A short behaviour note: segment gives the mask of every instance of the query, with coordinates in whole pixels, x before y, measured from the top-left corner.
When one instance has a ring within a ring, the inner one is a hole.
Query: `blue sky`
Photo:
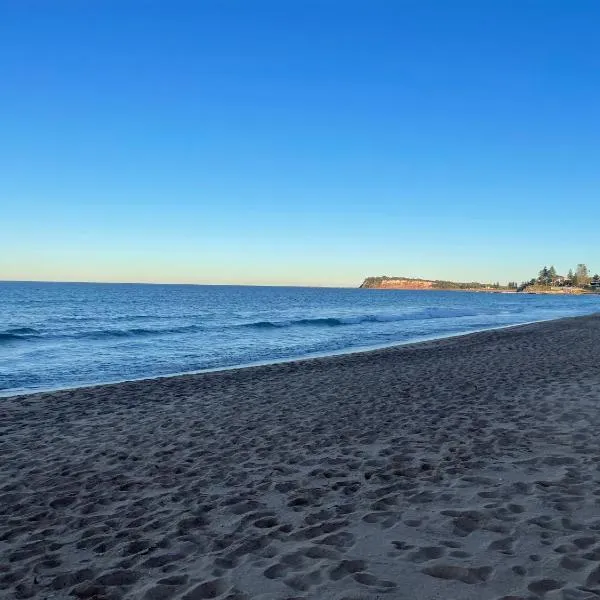
[[[386,1],[156,1],[0,0],[0,279],[357,285],[365,275],[391,274],[464,280],[528,279],[546,262],[563,271],[581,261],[600,272],[600,35],[600,4],[594,0]]]

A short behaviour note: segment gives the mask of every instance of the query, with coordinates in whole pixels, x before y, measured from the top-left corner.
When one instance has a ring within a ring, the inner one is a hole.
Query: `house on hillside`
[[[564,276],[560,275],[556,275],[553,279],[551,285],[554,286],[559,287],[572,286],[573,284],[572,280]]]

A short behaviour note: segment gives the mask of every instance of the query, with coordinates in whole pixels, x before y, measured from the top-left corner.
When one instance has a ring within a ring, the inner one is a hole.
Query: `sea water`
[[[278,287],[7,282],[0,282],[0,395],[4,395],[276,361],[390,345],[534,321],[600,312],[600,296],[537,295],[460,292]]]

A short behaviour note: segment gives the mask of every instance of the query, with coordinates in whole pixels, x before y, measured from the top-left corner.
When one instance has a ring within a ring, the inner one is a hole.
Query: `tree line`
[[[591,286],[595,287],[600,285],[600,275],[596,274],[592,276],[586,264],[579,263],[574,270],[570,268],[566,275],[559,275],[554,266],[549,267],[545,266],[540,270],[537,277],[522,283],[519,287],[523,288],[529,286],[573,287],[585,288]],[[508,286],[512,287],[516,282],[509,282]]]

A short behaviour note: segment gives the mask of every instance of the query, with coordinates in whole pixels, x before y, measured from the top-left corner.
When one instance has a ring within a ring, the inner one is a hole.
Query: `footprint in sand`
[[[284,579],[284,583],[289,587],[297,591],[308,591],[313,586],[319,584],[322,580],[322,576],[320,570],[317,570],[310,573],[300,574],[294,576],[286,579]]]
[[[489,550],[494,550],[503,554],[509,555],[513,554],[513,550],[514,538],[508,537],[493,541],[488,547]]]
[[[552,579],[540,579],[531,581],[528,586],[529,591],[541,596],[553,590],[559,589],[564,586],[564,582]]]
[[[214,579],[216,580],[207,581],[197,585],[182,596],[182,600],[201,600],[214,598],[226,592],[229,587],[223,579]]]
[[[377,577],[371,574],[362,572],[358,572],[353,575],[354,580],[363,585],[368,587],[373,588],[377,591],[383,593],[388,592],[397,587],[397,584],[391,581],[378,579]]]
[[[391,511],[378,511],[369,513],[363,516],[362,520],[367,523],[372,524],[377,524],[382,528],[386,529],[391,527],[398,522],[399,517],[399,513]]]
[[[366,562],[362,560],[343,560],[336,566],[329,571],[329,575],[330,579],[336,581],[348,575],[362,571],[366,570]]]
[[[569,571],[577,572],[584,568],[587,564],[586,560],[570,555],[566,555],[562,557],[559,563],[560,567]]]
[[[489,579],[493,571],[491,567],[487,566],[472,568],[454,565],[437,564],[423,569],[422,572],[436,578],[460,581],[469,584],[473,584],[485,582]]]
[[[441,558],[445,553],[445,548],[441,546],[429,546],[420,548],[416,551],[408,555],[408,559],[414,562],[418,563]]]

